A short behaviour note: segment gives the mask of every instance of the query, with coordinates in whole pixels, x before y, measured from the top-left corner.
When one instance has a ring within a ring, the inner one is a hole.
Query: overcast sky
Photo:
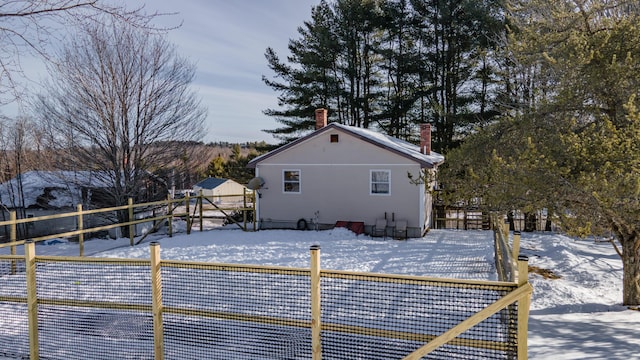
[[[179,52],[197,64],[197,73],[193,88],[208,108],[207,133],[204,142],[215,141],[244,142],[265,140],[270,143],[278,143],[261,129],[274,129],[279,126],[272,118],[262,115],[264,109],[277,107],[277,94],[264,84],[261,79],[262,75],[270,75],[264,55],[267,46],[273,47],[282,59],[288,55],[287,45],[290,38],[298,38],[297,28],[311,18],[311,8],[318,4],[318,0],[136,0],[146,3],[147,12],[175,12],[179,13],[160,20],[169,25],[182,22],[181,28],[169,32],[169,39],[178,46]]]

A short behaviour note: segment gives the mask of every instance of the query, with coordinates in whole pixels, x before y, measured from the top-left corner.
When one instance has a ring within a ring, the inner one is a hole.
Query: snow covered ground
[[[344,229],[321,231],[299,231],[277,230],[250,232],[228,229],[216,229],[202,232],[195,231],[190,235],[182,234],[167,238],[156,235],[148,237],[150,241],[159,241],[163,259],[301,267],[309,267],[309,246],[318,244],[321,248],[321,265],[326,269],[405,274],[486,280],[496,280],[493,258],[492,232],[486,231],[431,230],[424,238],[404,241],[373,239],[363,235],[358,236]],[[529,359],[631,359],[640,355],[640,312],[628,310],[620,305],[622,296],[622,267],[620,259],[610,244],[584,240],[577,240],[557,234],[543,233],[524,233],[522,237],[521,254],[529,256],[529,265],[551,271],[560,278],[550,279],[534,273],[530,274],[530,281],[534,288],[529,331]],[[113,240],[90,240],[85,243],[85,253],[92,256],[134,258],[149,258],[149,241],[131,248],[128,239]],[[42,255],[78,255],[78,244],[50,241],[50,245],[38,244],[36,252]],[[0,253],[7,253],[6,249],[0,249]]]

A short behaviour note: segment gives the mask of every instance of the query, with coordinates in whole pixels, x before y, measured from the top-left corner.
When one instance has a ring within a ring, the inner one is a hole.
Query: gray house
[[[430,227],[432,215],[432,205],[431,190],[434,184],[426,175],[433,174],[444,160],[443,156],[431,151],[430,127],[427,123],[421,126],[421,145],[419,146],[369,130],[335,123],[328,125],[326,109],[318,109],[316,113],[316,131],[310,134],[250,161],[248,167],[255,168],[255,174],[264,183],[258,191],[257,214],[261,229],[276,228],[299,228],[307,226],[311,222],[319,224],[319,228],[330,227],[339,222],[354,223],[363,223],[367,233],[372,233],[377,220],[386,218],[388,226],[393,226],[396,221],[406,222],[408,237],[421,237]]]

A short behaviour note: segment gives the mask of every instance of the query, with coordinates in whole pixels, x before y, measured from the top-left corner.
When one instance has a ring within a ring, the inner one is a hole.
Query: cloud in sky
[[[181,27],[169,32],[168,37],[178,47],[178,51],[197,65],[197,72],[193,87],[209,111],[206,124],[208,129],[204,142],[219,141],[240,142],[264,140],[271,143],[277,142],[270,135],[260,130],[279,127],[275,120],[261,113],[264,109],[277,107],[277,94],[262,82],[262,75],[271,75],[264,54],[267,47],[273,47],[282,59],[289,55],[287,47],[289,40],[299,38],[297,28],[311,18],[311,8],[318,4],[320,0],[185,0],[178,2],[174,0],[146,1],[146,10],[150,12],[177,13],[157,19],[159,24],[169,26],[182,23]]]
[[[225,141],[230,142],[265,141],[276,144],[274,137],[260,130],[280,127],[276,120],[261,113],[268,108],[277,108],[277,94],[261,81],[263,75],[271,76],[264,54],[267,47],[272,47],[282,59],[289,55],[287,47],[289,40],[300,38],[296,29],[311,18],[311,9],[321,1],[319,0],[112,0],[124,4],[131,9],[143,5],[147,13],[157,12],[168,14],[155,19],[156,25],[170,27],[181,26],[168,32],[168,39],[177,46],[178,53],[197,65],[193,89],[208,109],[208,115],[205,124],[208,130],[202,141],[206,142]],[[46,76],[45,66],[38,59],[25,57],[21,62],[27,76],[28,87],[35,90],[39,81]],[[0,108],[0,113],[13,117],[18,114],[19,104],[15,103]]]

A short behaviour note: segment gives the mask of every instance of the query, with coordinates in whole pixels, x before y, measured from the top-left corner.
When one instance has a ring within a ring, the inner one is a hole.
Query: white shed
[[[246,190],[245,186],[233,180],[229,179],[215,178],[209,177],[199,182],[193,186],[194,193],[198,195],[202,190],[202,194],[207,197],[214,198],[211,200],[217,203],[228,202],[236,202],[243,201],[243,195]]]

